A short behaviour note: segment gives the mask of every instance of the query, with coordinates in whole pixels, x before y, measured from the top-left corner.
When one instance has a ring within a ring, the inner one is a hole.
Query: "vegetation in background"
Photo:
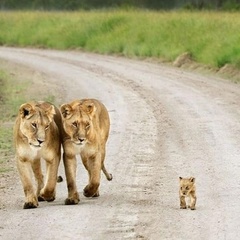
[[[111,8],[129,8],[133,7],[151,9],[177,9],[181,8],[196,9],[222,9],[228,10],[232,9],[239,10],[240,8],[240,4],[239,0],[20,0],[0,0],[0,9],[20,9],[51,10],[71,10],[88,9]]]
[[[13,122],[15,119],[17,110],[19,106],[24,100],[23,96],[24,96],[23,92],[26,87],[26,85],[19,84],[12,78],[4,72],[0,70],[0,106],[1,110],[0,125],[0,173],[6,172],[12,169],[13,167],[11,164],[9,165],[10,157],[13,157],[13,153],[12,138],[13,140],[12,131]]]
[[[240,18],[239,13],[213,12],[190,12],[180,11],[166,12],[126,10],[122,11],[118,10],[106,11],[51,12],[2,12],[0,15],[0,45],[27,47],[28,46],[46,48],[69,49],[83,49],[96,52],[110,54],[119,54],[131,57],[135,56],[140,57],[151,57],[164,59],[168,61],[172,61],[178,56],[185,52],[189,52],[195,61],[215,67],[221,67],[228,63],[240,67]]]

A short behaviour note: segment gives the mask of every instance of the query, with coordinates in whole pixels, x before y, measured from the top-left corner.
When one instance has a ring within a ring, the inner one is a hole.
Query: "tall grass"
[[[190,52],[196,61],[216,67],[220,67],[227,63],[234,64],[240,68],[240,13],[209,12],[165,12],[143,11],[122,11],[93,11],[89,12],[85,11],[73,12],[0,12],[0,44],[14,46],[28,46],[63,49],[78,48],[101,53],[108,53],[122,54],[126,56],[151,57],[161,58],[171,61],[184,52]]]
[[[24,100],[23,93],[26,88],[27,84],[20,84],[8,74],[0,69],[0,107],[1,111],[0,122],[0,174],[6,172],[13,169],[13,165],[9,164],[9,158],[13,158],[13,154],[12,139],[13,139],[12,128],[13,122],[16,116],[17,111],[19,106]]]

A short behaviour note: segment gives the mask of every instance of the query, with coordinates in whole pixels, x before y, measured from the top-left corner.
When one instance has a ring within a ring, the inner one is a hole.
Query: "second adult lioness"
[[[62,128],[61,115],[58,109],[51,104],[46,102],[28,102],[20,106],[14,129],[14,140],[15,144],[17,165],[25,195],[25,200],[24,209],[33,208],[37,208],[39,200],[53,201],[55,198],[55,188],[57,180],[57,175],[59,163],[61,156],[61,130]],[[46,171],[47,169],[46,183],[44,183],[40,159],[42,158],[46,160]],[[32,171],[34,174],[37,185],[36,192],[34,189],[34,184],[32,180]]]
[[[63,145],[64,151],[63,158],[67,182],[68,192],[68,197],[65,201],[65,205],[77,204],[80,200],[76,184],[76,154],[80,154],[83,163],[89,175],[89,183],[84,189],[84,195],[87,197],[99,197],[99,190],[101,170],[102,170],[109,181],[112,180],[112,175],[107,172],[104,165],[106,142],[108,138],[109,134],[110,122],[107,110],[102,103],[95,99],[83,99],[81,100],[76,100],[68,104],[65,104],[61,106],[60,110],[62,114],[63,122],[63,126],[66,133]]]

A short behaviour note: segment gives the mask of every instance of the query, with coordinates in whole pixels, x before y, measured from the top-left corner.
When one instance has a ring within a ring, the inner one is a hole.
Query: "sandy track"
[[[100,99],[108,108],[111,119],[111,131],[107,151],[106,166],[115,178],[109,184],[103,175],[100,190],[101,197],[97,199],[88,199],[83,197],[82,190],[87,182],[87,174],[78,160],[78,187],[81,197],[81,203],[75,206],[62,205],[67,195],[66,182],[59,184],[57,190],[57,199],[52,203],[41,203],[38,209],[22,210],[23,193],[20,181],[16,177],[16,186],[10,190],[11,199],[4,209],[0,210],[0,238],[7,239],[120,239],[239,239],[239,224],[240,207],[238,203],[240,194],[240,127],[239,118],[240,87],[234,83],[186,72],[161,65],[113,57],[70,51],[56,51],[24,49],[0,48],[0,58],[24,65],[33,70],[44,75],[49,85],[58,87],[61,91],[61,103],[77,98],[92,97]],[[178,196],[178,176],[195,176],[197,187],[197,211],[180,210]],[[60,173],[64,174],[61,166]]]

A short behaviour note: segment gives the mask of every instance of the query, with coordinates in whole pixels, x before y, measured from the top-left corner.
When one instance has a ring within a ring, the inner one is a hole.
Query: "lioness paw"
[[[185,206],[180,206],[180,209],[187,209],[187,207]]]
[[[94,184],[90,184],[88,185],[84,188],[83,193],[85,197],[95,197],[95,194],[97,198],[99,195],[98,190],[99,184],[96,184],[92,185]]]
[[[46,200],[41,196],[38,196],[38,201],[41,202]]]
[[[24,209],[28,209],[37,208],[38,204],[35,204],[31,202],[25,202],[23,208]]]
[[[99,191],[99,190],[91,197],[96,198],[100,196]]]
[[[80,199],[67,198],[66,200],[65,198],[65,205],[75,205],[79,203]]]
[[[45,189],[42,189],[40,192],[40,196],[39,194],[38,198],[43,198],[45,201],[50,202],[54,201],[55,199],[55,190],[51,191],[53,190],[50,191]]]

